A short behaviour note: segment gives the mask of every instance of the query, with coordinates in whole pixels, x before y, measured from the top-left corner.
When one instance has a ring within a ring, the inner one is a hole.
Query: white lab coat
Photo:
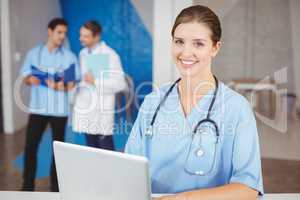
[[[113,135],[115,106],[115,94],[123,90],[127,90],[127,83],[126,85],[124,74],[118,54],[111,48],[102,41],[101,43],[97,44],[94,48],[90,50],[86,48],[82,49],[80,53],[80,65],[82,76],[82,80],[76,92],[73,112],[72,123],[73,131],[81,133],[109,135]],[[83,80],[84,74],[89,71],[85,65],[85,56],[91,53],[92,54],[109,54],[109,74],[107,78],[95,77],[95,85],[88,84]]]

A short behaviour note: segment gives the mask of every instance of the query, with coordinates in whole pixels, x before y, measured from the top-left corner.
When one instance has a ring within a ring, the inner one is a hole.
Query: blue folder
[[[75,68],[75,64],[72,64],[69,68],[64,71],[63,79],[65,84],[72,81],[76,81]]]
[[[104,78],[108,78],[109,71],[108,73],[109,67],[109,55],[107,54],[90,54],[92,55],[87,55],[85,59],[85,63],[88,69],[93,75],[93,76],[98,78],[101,75],[105,76],[104,77]],[[101,72],[103,73],[102,75]]]
[[[62,72],[58,72],[54,74],[51,74],[47,72],[45,72],[34,66],[31,66],[31,74],[36,77],[40,80],[41,85],[46,86],[47,86],[46,80],[48,79],[58,82],[62,80],[64,81],[64,84],[66,84],[71,81],[76,81],[75,72],[75,64],[73,64],[68,68]]]

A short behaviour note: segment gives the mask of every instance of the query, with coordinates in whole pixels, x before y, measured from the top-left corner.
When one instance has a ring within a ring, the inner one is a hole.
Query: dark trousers
[[[91,147],[93,147],[103,149],[110,150],[114,150],[113,138],[112,135],[104,136],[106,135],[101,135],[85,134],[86,136],[87,145]]]
[[[67,120],[67,117],[58,117],[38,115],[34,114],[30,114],[26,132],[25,156],[24,168],[23,177],[23,182],[22,191],[34,191],[35,187],[35,180],[37,164],[37,150],[43,134],[49,122],[52,132],[52,140],[64,141],[65,129],[66,124]],[[58,191],[58,187],[56,171],[54,158],[52,154],[51,177],[50,181],[51,185],[51,191]]]

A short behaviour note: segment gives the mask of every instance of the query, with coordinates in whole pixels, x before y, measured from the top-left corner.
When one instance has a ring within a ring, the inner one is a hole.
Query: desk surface
[[[3,200],[60,200],[59,195],[59,193],[43,192],[16,192],[4,191],[0,191],[0,199]],[[259,198],[259,200],[300,200],[300,193],[295,193],[293,194],[267,194],[264,196]],[[153,195],[153,197],[157,197],[157,195]]]

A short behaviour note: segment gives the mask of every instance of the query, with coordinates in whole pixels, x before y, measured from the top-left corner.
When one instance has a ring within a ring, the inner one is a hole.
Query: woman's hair
[[[205,25],[210,29],[212,33],[211,38],[214,44],[216,44],[221,38],[221,33],[222,33],[220,21],[218,17],[212,10],[205,6],[199,5],[194,5],[196,6],[191,6],[186,8],[182,10],[178,16],[177,16],[171,32],[173,38],[175,30],[179,24],[192,22],[196,22],[201,23]]]

